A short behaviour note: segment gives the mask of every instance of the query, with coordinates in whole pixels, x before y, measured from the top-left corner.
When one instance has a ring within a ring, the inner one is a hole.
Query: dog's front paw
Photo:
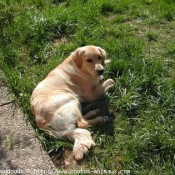
[[[115,83],[114,80],[110,79],[108,79],[103,83],[104,89],[105,87],[105,92],[106,92],[113,88]]]
[[[114,84],[115,83],[113,79],[107,79],[105,82],[108,84]]]

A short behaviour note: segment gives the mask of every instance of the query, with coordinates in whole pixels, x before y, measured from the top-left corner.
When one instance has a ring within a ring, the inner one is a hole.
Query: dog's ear
[[[82,58],[85,51],[84,47],[81,47],[77,49],[71,54],[73,60],[78,68],[81,68],[82,66]]]
[[[106,59],[107,55],[105,50],[100,47],[97,47],[101,54],[104,59]]]
[[[101,54],[103,61],[103,66],[105,64],[105,60],[107,56],[106,51],[100,47],[97,47]]]

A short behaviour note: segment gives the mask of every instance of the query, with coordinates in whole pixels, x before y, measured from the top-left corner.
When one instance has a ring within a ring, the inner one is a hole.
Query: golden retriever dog
[[[106,116],[99,116],[95,118],[89,119],[98,112],[98,109],[91,111],[83,117],[81,110],[81,102],[83,101],[92,102],[114,86],[114,82],[112,79],[108,79],[101,84],[100,83],[101,78],[104,71],[104,67],[106,63],[110,62],[110,60],[106,60],[106,54],[105,50],[99,47],[90,45],[78,48],[74,52],[52,71],[50,72],[44,80],[40,82],[34,90],[31,97],[31,105],[33,114],[34,114],[36,123],[39,128],[42,128],[50,131],[59,138],[62,137],[74,141],[73,153],[76,160],[82,159],[84,154],[91,146],[96,145],[92,139],[90,132],[85,128],[103,121],[108,118]]]

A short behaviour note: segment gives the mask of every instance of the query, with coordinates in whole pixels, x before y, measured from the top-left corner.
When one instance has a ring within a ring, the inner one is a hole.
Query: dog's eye
[[[100,56],[99,55],[98,60],[101,60],[103,58]]]
[[[88,61],[89,63],[94,62],[90,59],[87,59],[87,63]]]

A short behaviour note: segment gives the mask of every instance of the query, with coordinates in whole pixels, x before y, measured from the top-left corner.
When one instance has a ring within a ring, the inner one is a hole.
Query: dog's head
[[[106,58],[106,54],[105,50],[100,47],[96,46],[84,46],[79,48],[72,53],[72,58],[75,63],[77,67],[78,68],[84,73],[88,75],[94,76],[94,77],[102,75],[104,71],[105,60]]]

